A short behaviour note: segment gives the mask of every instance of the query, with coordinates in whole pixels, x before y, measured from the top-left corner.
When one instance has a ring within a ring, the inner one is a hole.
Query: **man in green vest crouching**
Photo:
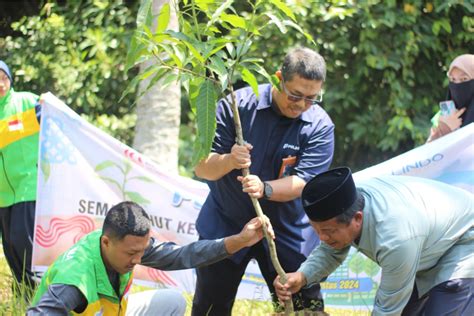
[[[214,263],[227,257],[246,247],[254,245],[263,238],[262,220],[255,218],[248,222],[239,234],[216,240],[201,240],[181,247],[171,242],[160,242],[151,236],[151,223],[149,217],[142,207],[133,202],[123,202],[112,207],[106,216],[102,230],[92,231],[58,258],[49,268],[43,277],[31,307],[27,310],[27,315],[181,315],[185,313],[186,303],[181,294],[172,290],[153,290],[129,295],[133,277],[133,267],[138,264],[162,270],[175,270],[199,267]],[[275,236],[269,223],[268,230],[270,236]]]

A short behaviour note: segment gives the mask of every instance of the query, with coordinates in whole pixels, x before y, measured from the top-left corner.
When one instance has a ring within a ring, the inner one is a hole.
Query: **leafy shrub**
[[[134,103],[136,94],[132,93],[119,102],[121,96],[130,78],[134,76],[137,70],[124,71],[124,64],[127,47],[135,21],[136,13],[135,5],[128,7],[121,1],[75,1],[60,5],[49,3],[45,5],[38,16],[24,17],[11,25],[13,29],[22,36],[8,36],[0,40],[0,58],[6,61],[13,72],[16,90],[30,91],[39,94],[50,91],[94,124],[108,131],[121,140],[131,145],[133,134],[128,131],[135,125]]]

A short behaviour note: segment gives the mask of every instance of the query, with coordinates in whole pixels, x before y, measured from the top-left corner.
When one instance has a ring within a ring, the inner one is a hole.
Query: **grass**
[[[236,300],[233,308],[232,315],[246,316],[267,315],[273,312],[273,308],[271,302],[264,301],[248,300]],[[184,295],[187,302],[186,316],[192,315],[191,314],[192,299],[193,299],[192,295]]]
[[[6,259],[3,252],[3,247],[0,246],[0,315],[24,315],[24,310],[15,310],[16,305],[18,305],[13,295],[11,286],[13,279],[9,268],[7,264]]]

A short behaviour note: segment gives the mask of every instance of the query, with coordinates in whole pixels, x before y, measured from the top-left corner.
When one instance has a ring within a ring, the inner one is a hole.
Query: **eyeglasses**
[[[470,80],[470,78],[466,76],[464,76],[458,77],[448,76],[449,81],[453,83],[462,83]]]
[[[307,106],[310,106],[318,104],[322,102],[323,98],[323,93],[322,89],[314,98],[307,98],[302,96],[298,96],[290,93],[287,89],[283,80],[281,84],[283,91],[287,96],[288,101],[297,102],[303,100]]]

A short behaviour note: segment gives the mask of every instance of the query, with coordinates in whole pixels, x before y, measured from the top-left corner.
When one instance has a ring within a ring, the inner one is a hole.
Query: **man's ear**
[[[277,76],[280,81],[282,81],[283,77],[282,79],[282,75],[281,70],[277,70],[275,73],[276,77]]]
[[[102,235],[101,238],[101,245],[105,247],[109,247],[111,241],[109,237],[106,235]]]
[[[354,216],[354,220],[359,224],[361,225],[363,220],[363,212],[361,211],[357,211]]]

